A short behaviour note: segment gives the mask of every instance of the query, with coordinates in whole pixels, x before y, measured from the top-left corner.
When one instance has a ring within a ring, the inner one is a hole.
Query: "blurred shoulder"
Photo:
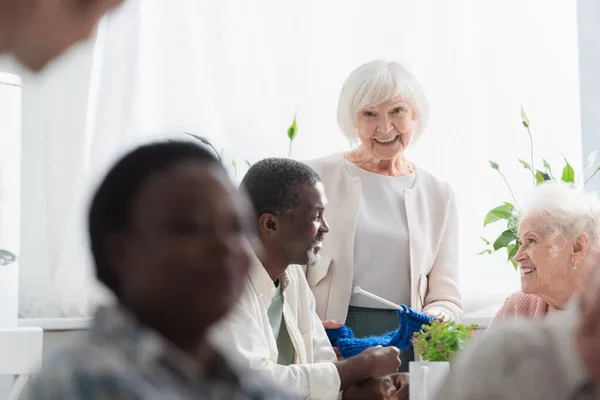
[[[104,346],[99,346],[94,341],[83,339],[68,345],[51,354],[39,373],[35,375],[27,387],[25,399],[84,398],[110,398],[111,394],[127,394],[135,399],[136,385],[136,378],[132,376],[133,368],[128,368],[126,363],[119,354]]]

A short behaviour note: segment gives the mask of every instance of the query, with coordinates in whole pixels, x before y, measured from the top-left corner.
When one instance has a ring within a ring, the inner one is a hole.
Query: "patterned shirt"
[[[157,333],[142,325],[121,308],[113,306],[99,308],[94,318],[91,329],[78,340],[55,354],[28,386],[23,398],[34,400],[51,399],[80,400],[141,400],[220,399],[245,400],[298,399],[270,383],[266,383],[254,375],[249,379],[243,379],[224,358],[212,351],[207,357],[211,359],[210,367],[205,367],[170,344]]]

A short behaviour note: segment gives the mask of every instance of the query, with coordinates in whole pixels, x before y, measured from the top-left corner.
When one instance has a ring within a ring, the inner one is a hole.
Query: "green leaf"
[[[522,106],[521,107],[521,115],[522,123],[524,127],[529,128],[530,122],[529,124],[529,120]]]
[[[552,180],[550,176],[547,173],[537,170],[535,174],[536,179],[536,183],[539,184],[545,181],[547,181]]]
[[[218,158],[221,163],[223,161],[222,156],[216,149],[210,141],[205,137],[186,132],[186,134],[192,137],[201,142],[205,145],[208,146],[214,151]]]
[[[518,231],[519,219],[517,215],[513,214],[509,220],[507,222],[507,229],[510,230],[517,235]]]
[[[296,138],[298,130],[297,129],[296,117],[295,116],[292,124],[288,129],[287,134],[290,141],[292,141]]]
[[[516,261],[513,260],[515,259],[510,259],[510,261],[513,266],[516,272],[517,268],[518,270],[518,265]]]
[[[234,158],[233,160],[232,158],[231,163],[233,167],[235,172],[237,172],[237,164]]]
[[[512,241],[518,239],[512,230],[506,230],[497,238],[493,245],[494,250],[499,250],[500,248],[507,247]]]
[[[507,249],[508,260],[511,261],[513,260],[518,250],[518,246],[516,242],[515,243],[511,243],[506,247]]]
[[[564,159],[566,164],[564,168],[563,168],[561,180],[566,183],[573,183],[575,180],[575,174],[574,170],[565,157]]]
[[[554,179],[552,175],[552,170],[550,165],[545,158],[544,160],[543,158],[543,165],[546,172],[554,181]]]
[[[521,159],[518,160],[525,168],[526,169],[533,172],[533,170],[530,164],[525,161]]]
[[[489,249],[487,249],[482,251],[478,253],[477,254],[477,255],[492,254],[492,251]]]
[[[502,205],[495,208],[488,212],[488,213],[484,219],[484,226],[502,219],[508,220],[512,215],[514,208],[510,203],[506,203]]]
[[[442,322],[436,320],[428,325],[422,325],[421,330],[413,334],[413,346],[416,352],[424,361],[447,361],[451,359],[452,355],[463,348],[466,342],[478,326],[473,324],[467,327],[459,324],[453,321]]]
[[[190,136],[193,137],[198,140],[202,142],[204,144],[212,147],[212,143],[206,138],[202,136],[197,135],[189,133],[186,133]]]
[[[496,170],[499,170],[500,169],[499,164],[493,161],[489,160],[489,163],[492,168]]]
[[[489,240],[485,239],[487,238],[481,237],[482,241],[487,245],[491,244],[490,243]]]

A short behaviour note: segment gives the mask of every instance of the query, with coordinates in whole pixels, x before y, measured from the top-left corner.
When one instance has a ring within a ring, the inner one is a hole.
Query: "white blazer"
[[[458,321],[463,309],[458,281],[458,217],[454,194],[450,186],[418,167],[414,187],[406,192],[405,201],[409,232],[411,295],[411,307],[417,311],[443,315],[447,318]],[[316,299],[316,311],[322,320],[346,321],[353,284],[353,264],[355,232],[361,195],[361,184],[359,179],[351,175],[341,152],[322,158],[306,161],[321,177],[328,200],[325,216],[330,226],[330,232],[326,235],[321,252],[321,261],[316,266],[307,268],[307,280]]]
[[[320,319],[315,312],[314,298],[304,276],[302,268],[297,265],[290,265],[281,279],[283,302],[283,318],[294,348],[294,364],[285,366],[277,364],[278,352],[277,343],[268,319],[268,310],[276,290],[272,280],[261,263],[256,259],[248,274],[245,287],[238,302],[230,314],[212,327],[209,336],[212,344],[219,349],[242,370],[262,374],[268,379],[308,399],[329,400],[341,398],[340,389],[340,376],[334,363],[337,359]]]

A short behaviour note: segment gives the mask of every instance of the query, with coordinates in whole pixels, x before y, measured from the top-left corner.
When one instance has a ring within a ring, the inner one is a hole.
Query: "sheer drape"
[[[56,118],[79,121],[80,136],[66,136],[58,127],[38,133],[48,141],[41,164],[49,171],[44,194],[34,205],[45,211],[46,230],[34,233],[52,238],[43,249],[23,240],[23,252],[43,252],[45,263],[22,263],[27,272],[21,278],[22,312],[30,310],[32,279],[50,275],[48,309],[40,313],[77,316],[86,314],[93,291],[83,218],[90,190],[110,162],[133,144],[157,135],[184,131],[201,133],[225,150],[227,160],[236,159],[238,180],[244,172],[244,159],[254,161],[266,156],[287,156],[288,148],[286,130],[297,112],[299,133],[293,147],[293,158],[306,159],[348,148],[335,122],[338,91],[349,72],[359,64],[379,57],[404,62],[419,78],[431,102],[431,121],[421,141],[409,152],[417,164],[453,184],[458,199],[461,224],[461,266],[465,296],[474,304],[497,301],[518,286],[517,278],[503,255],[475,256],[481,247],[482,222],[485,211],[509,197],[501,181],[488,166],[488,158],[499,162],[519,194],[532,182],[515,159],[528,157],[528,138],[520,123],[519,107],[522,103],[528,111],[535,137],[536,157],[559,161],[561,152],[570,158],[576,168],[580,166],[580,139],[577,58],[576,1],[546,2],[540,0],[415,2],[402,0],[306,1],[259,0],[181,1],[134,0],[108,18],[99,34],[88,75],[85,114],[76,116],[66,112]],[[25,226],[23,235],[33,235],[32,228]]]

